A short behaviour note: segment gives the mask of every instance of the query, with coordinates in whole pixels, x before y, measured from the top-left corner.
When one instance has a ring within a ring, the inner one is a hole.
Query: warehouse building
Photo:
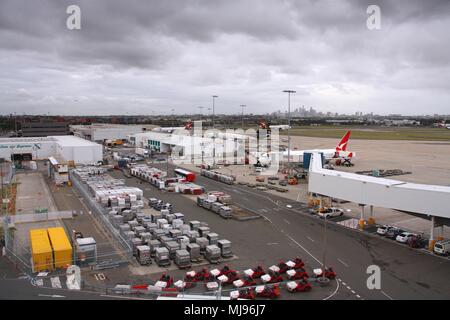
[[[89,140],[95,142],[102,143],[108,140],[119,140],[126,141],[129,135],[137,134],[149,130],[156,126],[150,125],[133,125],[113,124],[109,124],[95,123],[90,125],[71,125],[70,130],[74,135],[84,139]]]
[[[59,136],[68,135],[70,131],[69,132],[69,127],[68,123],[64,122],[23,122],[20,124],[21,132],[21,137],[38,137],[55,136]]]
[[[103,146],[74,136],[49,136],[47,137],[23,138],[0,138],[0,158],[6,161],[18,162],[36,160],[45,160],[51,157],[56,157],[68,162],[72,161],[76,164],[94,164],[103,159]]]
[[[212,159],[214,153],[216,159],[235,158],[234,163],[239,163],[245,160],[245,151],[241,142],[237,139],[231,139],[203,137],[189,135],[189,133],[186,129],[185,135],[181,134],[175,134],[159,132],[148,132],[136,134],[129,137],[129,141],[138,148],[144,148],[156,153],[170,153],[180,159],[184,159],[191,161],[205,159]]]

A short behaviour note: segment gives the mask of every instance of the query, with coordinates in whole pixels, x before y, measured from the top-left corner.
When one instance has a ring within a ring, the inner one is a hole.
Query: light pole
[[[213,111],[212,118],[212,124],[214,130],[215,127],[215,119],[214,121],[215,117],[215,98],[219,98],[218,97],[217,95],[213,95],[212,98],[213,98],[212,111]]]
[[[172,127],[174,127],[174,109],[171,109],[172,115],[172,122],[171,120],[172,124]]]
[[[242,109],[242,129],[244,129],[244,108],[247,106],[243,104],[240,105],[240,106]]]
[[[291,142],[290,135],[290,95],[297,92],[293,90],[285,90],[282,92],[288,93],[288,174],[291,174],[290,157]]]
[[[212,110],[213,112],[212,118],[213,134],[213,168],[215,168],[215,130],[215,120],[214,122],[215,116],[215,98],[218,98],[218,95],[214,95],[212,96],[213,100]]]
[[[203,111],[202,111],[204,107],[200,106],[198,107],[200,110],[200,121],[202,121]]]

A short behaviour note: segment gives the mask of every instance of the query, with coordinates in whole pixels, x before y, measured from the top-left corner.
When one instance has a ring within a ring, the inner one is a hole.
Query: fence
[[[120,233],[112,224],[109,220],[107,213],[107,209],[101,206],[90,194],[87,186],[77,179],[70,169],[69,176],[74,188],[79,192],[86,201],[87,206],[88,206],[92,213],[92,216],[106,227],[105,229],[120,246],[128,260],[133,257],[133,252],[132,248],[131,243],[124,239]],[[112,261],[111,265],[121,264],[124,261]]]
[[[16,224],[19,223],[23,223],[36,222],[53,220],[64,219],[69,219],[73,218],[73,213],[70,211],[57,211],[55,212],[29,214],[11,215],[6,218],[7,222]]]
[[[11,217],[3,217],[2,225],[3,229],[4,241],[5,254],[8,259],[14,264],[16,268],[27,274],[32,274],[33,270],[31,262],[31,254],[29,250],[25,250],[20,252],[17,247],[23,244],[18,245],[16,240],[14,242],[15,227],[10,228],[9,219],[7,219]]]

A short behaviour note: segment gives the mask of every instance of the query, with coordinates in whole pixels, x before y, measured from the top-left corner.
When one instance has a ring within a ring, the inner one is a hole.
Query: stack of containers
[[[232,185],[236,179],[234,176],[222,174],[222,173],[209,170],[206,170],[202,169],[201,171],[201,175],[214,180],[222,182],[228,184]]]

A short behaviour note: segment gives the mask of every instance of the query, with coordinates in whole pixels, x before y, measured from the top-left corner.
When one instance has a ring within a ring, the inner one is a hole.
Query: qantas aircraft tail
[[[346,151],[349,139],[351,132],[352,131],[347,131],[345,135],[342,138],[336,147],[336,151]]]

